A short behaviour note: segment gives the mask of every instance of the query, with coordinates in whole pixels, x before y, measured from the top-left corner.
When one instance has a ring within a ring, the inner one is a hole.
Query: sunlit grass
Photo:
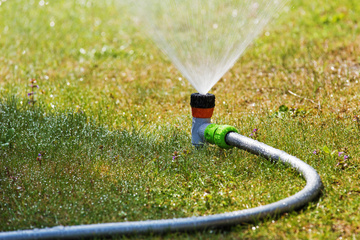
[[[38,225],[45,226],[57,224],[79,224],[83,222],[102,222],[120,220],[142,220],[154,218],[166,218],[210,214],[242,208],[248,208],[272,202],[281,196],[286,197],[299,189],[301,181],[292,171],[280,166],[281,171],[276,170],[270,162],[264,162],[241,151],[223,151],[218,148],[195,150],[189,145],[189,137],[184,132],[169,128],[158,130],[155,136],[149,135],[136,131],[110,131],[93,123],[90,118],[81,113],[70,113],[46,114],[39,109],[18,108],[15,102],[1,103],[2,115],[1,122],[5,128],[10,125],[17,130],[12,146],[1,153],[4,158],[1,164],[4,169],[2,175],[4,190],[1,197],[6,200],[2,208],[4,216],[9,219],[6,223],[20,228],[23,215],[34,215]],[[265,179],[275,179],[283,185],[288,185],[288,193],[281,190],[271,191],[272,183],[260,187],[248,179],[256,176]],[[281,178],[284,174],[292,176],[290,183]],[[67,222],[71,212],[71,222]],[[166,137],[169,132],[174,135]],[[243,192],[251,193],[244,196]],[[262,169],[258,171],[259,163]]]
[[[130,23],[130,17],[126,8],[112,1],[33,1],[1,1],[0,10],[0,135],[4,135],[10,127],[16,130],[10,146],[0,148],[0,230],[4,231],[76,224],[168,218],[204,215],[248,208],[270,203],[295,193],[305,185],[303,179],[294,171],[236,149],[225,151],[209,146],[200,150],[193,149],[190,142],[191,121],[189,99],[193,89],[156,47]],[[239,61],[215,86],[212,91],[217,97],[213,122],[235,125],[243,135],[249,136],[256,127],[258,140],[296,156],[313,166],[319,173],[325,186],[323,194],[317,202],[312,203],[303,210],[253,224],[186,234],[170,234],[157,238],[215,238],[222,239],[263,238],[294,239],[320,238],[324,239],[355,238],[359,233],[359,153],[358,144],[360,125],[358,104],[359,100],[360,43],[358,23],[359,4],[355,1],[304,1],[296,1],[260,36]],[[28,104],[28,92],[36,91],[34,106]],[[30,79],[36,79],[39,89],[30,89]],[[282,104],[290,109],[281,114],[275,113]],[[343,152],[350,157],[345,161],[337,152]]]

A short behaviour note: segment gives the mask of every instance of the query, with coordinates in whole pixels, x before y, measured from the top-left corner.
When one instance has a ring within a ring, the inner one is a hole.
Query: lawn
[[[191,115],[189,103],[193,88],[145,34],[137,29],[131,22],[131,15],[126,7],[115,1],[64,0],[48,1],[0,0],[0,133],[3,138],[12,127],[16,132],[7,145],[0,147],[0,231],[9,231],[67,225],[129,221],[206,215],[250,208],[270,203],[292,195],[304,187],[305,181],[293,170],[237,149],[223,150],[211,145],[195,150],[191,144]],[[264,31],[233,67],[210,91],[217,96],[213,122],[235,126],[246,137],[258,128],[253,138],[298,157],[316,169],[323,180],[324,189],[319,199],[300,210],[254,223],[188,233],[170,233],[162,235],[127,236],[122,238],[165,239],[290,239],[357,239],[360,235],[360,173],[359,169],[360,153],[358,146],[360,131],[359,93],[360,89],[360,34],[359,23],[360,3],[355,0],[333,1],[293,0],[284,10]]]

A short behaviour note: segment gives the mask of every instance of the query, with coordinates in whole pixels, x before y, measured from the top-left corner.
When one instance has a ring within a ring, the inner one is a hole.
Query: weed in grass
[[[41,166],[42,161],[42,157],[41,153],[39,153],[36,159],[36,162],[37,160],[40,166]]]
[[[350,156],[345,154],[343,153],[345,152],[338,152],[338,161],[336,165],[338,167],[342,169],[344,169],[348,167],[349,167],[349,164],[348,163],[350,159],[349,160]]]
[[[30,82],[30,91],[31,92],[27,93],[28,99],[29,97],[28,104],[33,107],[34,106],[36,102],[35,98],[36,92],[34,90],[39,87],[36,83],[36,79],[31,79]]]
[[[257,128],[255,128],[254,130],[253,128],[252,134],[251,132],[249,136],[255,139],[259,138],[258,137],[258,135],[259,133]]]

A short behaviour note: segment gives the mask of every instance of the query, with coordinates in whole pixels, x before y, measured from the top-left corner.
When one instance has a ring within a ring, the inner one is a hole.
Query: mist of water
[[[183,75],[199,93],[206,94],[234,64],[244,51],[269,21],[279,10],[287,0],[137,0],[133,2],[135,11],[139,25],[143,27]]]

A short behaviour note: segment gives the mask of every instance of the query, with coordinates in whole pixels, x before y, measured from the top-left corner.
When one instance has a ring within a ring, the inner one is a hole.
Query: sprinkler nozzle
[[[192,116],[198,118],[211,118],[212,116],[215,105],[215,95],[208,93],[206,94],[194,93],[192,94],[191,95],[191,99],[190,103],[192,110]]]

